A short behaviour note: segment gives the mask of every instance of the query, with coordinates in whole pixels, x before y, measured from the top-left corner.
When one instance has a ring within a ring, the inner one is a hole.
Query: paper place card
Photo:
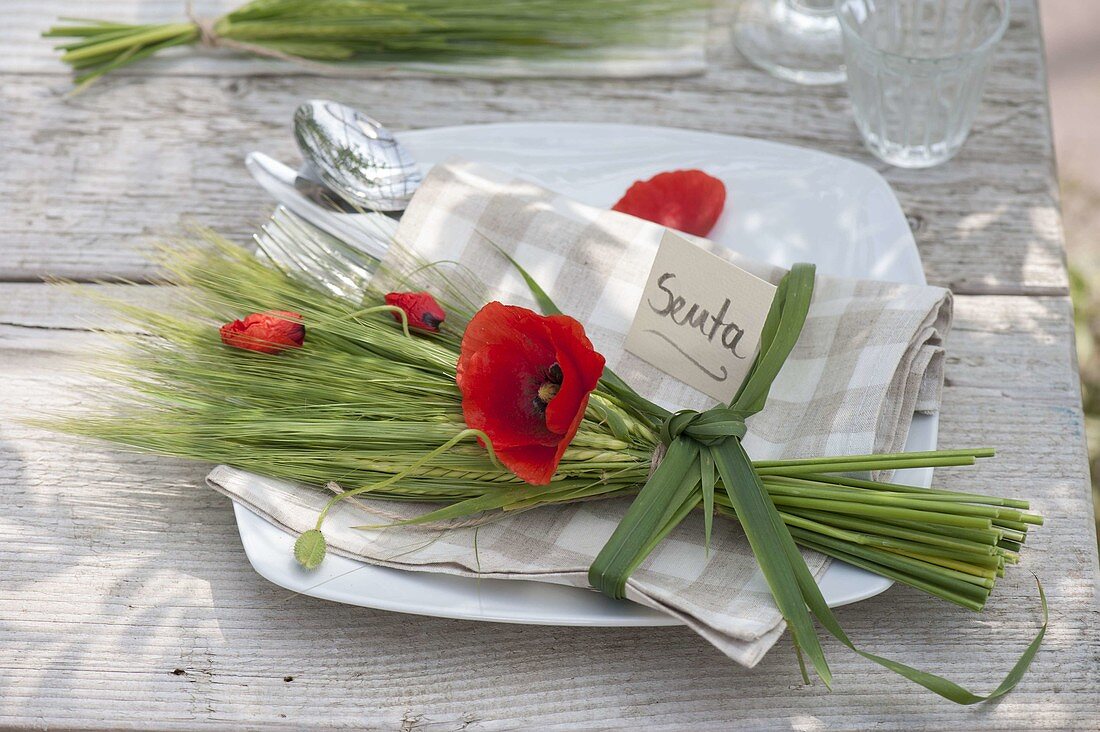
[[[702,249],[683,237],[666,230],[659,246],[638,308],[624,345],[625,349],[671,376],[722,402],[730,402],[748,373],[759,347],[761,331],[776,291],[775,286]]]

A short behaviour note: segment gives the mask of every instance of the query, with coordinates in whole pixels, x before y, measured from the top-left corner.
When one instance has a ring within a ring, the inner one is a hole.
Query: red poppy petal
[[[527,483],[534,485],[545,485],[551,481],[557,470],[564,453],[568,448],[582,421],[589,401],[587,393],[581,401],[571,424],[557,442],[556,446],[537,446],[533,445],[505,448],[497,451],[498,457],[505,466]]]
[[[570,424],[558,445],[554,461],[555,469],[560,461],[564,453],[571,443],[583,420],[590,398],[590,394],[585,394],[578,406],[576,414],[572,423]]]
[[[625,213],[675,229],[699,236],[706,236],[713,228],[722,212],[726,196],[725,186],[721,181],[699,170],[682,170],[661,173],[646,181],[635,182],[614,206],[613,210]]]
[[[463,394],[463,410],[468,426],[488,432],[494,428],[499,434],[490,434],[495,444],[521,444],[534,440],[544,442],[550,439],[541,412],[534,412],[534,399],[554,358],[554,347],[548,336],[542,317],[525,309],[494,302],[483,307],[468,324],[462,343],[456,371],[456,381]]]
[[[521,352],[503,345],[498,345],[482,350],[466,359],[463,392],[463,412],[467,426],[487,432],[496,448],[536,444],[554,446],[561,436],[548,430],[543,412],[535,405],[538,388],[544,381],[542,365],[534,368]]]
[[[529,445],[502,449],[497,451],[498,457],[502,463],[518,477],[531,485],[545,485],[549,483],[556,472],[560,456],[564,448]]]
[[[596,386],[603,372],[605,360],[599,353],[595,352],[580,323],[569,316],[549,316],[547,326],[555,340],[555,360],[562,370],[563,377],[559,392],[547,406],[545,418],[547,429],[558,434],[566,434],[571,428],[580,403]]]
[[[554,348],[552,342],[547,334],[543,316],[521,307],[506,305],[495,301],[489,303],[479,310],[468,324],[463,336],[461,351],[462,356],[473,353],[492,345],[505,344],[523,348],[532,352],[540,351],[544,357],[552,357]]]

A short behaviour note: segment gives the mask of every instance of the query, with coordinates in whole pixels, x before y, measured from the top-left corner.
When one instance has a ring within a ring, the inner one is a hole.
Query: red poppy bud
[[[234,347],[269,354],[277,354],[289,348],[296,348],[303,345],[305,334],[305,326],[301,323],[302,315],[288,311],[268,311],[261,313],[253,313],[241,320],[235,320],[222,326],[220,330],[221,339],[224,344]]]
[[[646,181],[635,182],[614,206],[613,210],[633,215],[681,231],[699,236],[706,236],[713,228],[722,212],[726,196],[725,186],[721,181],[699,170],[682,170],[661,173]]]
[[[605,358],[594,350],[580,323],[565,315],[543,316],[525,308],[493,302],[483,307],[471,320],[464,333],[457,368],[457,382],[463,397],[462,406],[467,426],[486,432],[500,461],[520,478],[535,485],[549,483],[584,416],[590,396],[603,372]]]
[[[431,332],[439,332],[439,327],[444,321],[446,316],[444,311],[435,300],[432,295],[426,292],[392,292],[385,295],[385,304],[401,308],[406,314],[410,328]],[[395,320],[401,321],[399,314],[393,313]]]

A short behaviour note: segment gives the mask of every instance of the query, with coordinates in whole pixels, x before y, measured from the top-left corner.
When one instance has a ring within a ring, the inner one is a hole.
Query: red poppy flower
[[[613,210],[633,215],[681,231],[700,236],[706,236],[712,230],[724,207],[726,192],[724,184],[719,180],[699,170],[681,170],[661,173],[646,181],[635,182],[614,206]]]
[[[596,386],[604,367],[605,358],[594,350],[580,323],[565,315],[542,316],[528,309],[491,302],[473,316],[464,333],[457,368],[457,382],[461,391],[463,412],[467,426],[487,433],[501,462],[524,481],[537,485],[550,483],[565,450],[575,435],[586,410],[590,393]]]
[[[433,332],[438,332],[440,326],[446,318],[445,313],[430,293],[424,292],[392,292],[385,295],[385,304],[401,308],[406,314],[410,328]],[[395,320],[401,321],[399,314],[393,313]]]
[[[241,320],[235,320],[220,327],[221,341],[230,346],[270,354],[277,354],[289,348],[296,348],[303,345],[305,334],[305,328],[301,321],[302,315],[288,311],[268,311],[261,313],[253,313]]]

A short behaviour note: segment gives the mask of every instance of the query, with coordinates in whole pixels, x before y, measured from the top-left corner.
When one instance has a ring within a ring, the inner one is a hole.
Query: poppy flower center
[[[538,398],[542,403],[547,404],[556,396],[559,390],[560,386],[547,381],[541,385],[538,390]]]
[[[537,393],[537,405],[542,409],[552,401],[559,391],[563,378],[563,373],[559,363],[553,363],[547,370],[545,378],[547,380],[539,386]]]

